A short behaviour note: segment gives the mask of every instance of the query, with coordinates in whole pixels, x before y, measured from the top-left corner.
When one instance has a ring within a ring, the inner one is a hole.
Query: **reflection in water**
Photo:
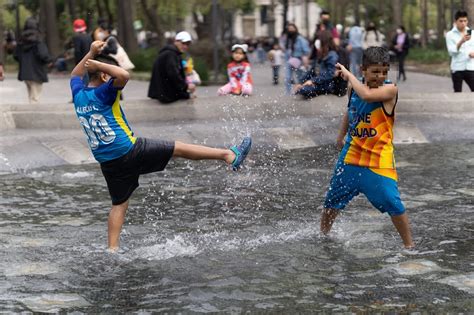
[[[336,223],[329,239],[319,236],[319,214],[337,152],[328,146],[269,155],[255,151],[243,173],[234,173],[217,163],[174,161],[164,173],[144,176],[132,200],[121,242],[123,247],[118,255],[105,252],[107,215],[109,209],[108,192],[97,165],[44,169],[0,175],[0,254],[3,260],[0,265],[0,309],[13,312],[25,311],[50,312],[78,310],[89,313],[122,311],[167,312],[215,312],[238,313],[249,311],[291,312],[338,311],[442,311],[463,312],[474,310],[472,260],[474,206],[471,193],[474,175],[468,162],[474,158],[473,145],[429,145],[398,147],[400,189],[411,218],[417,247],[415,251],[402,251],[400,240],[388,218],[374,210],[363,197],[356,198]]]

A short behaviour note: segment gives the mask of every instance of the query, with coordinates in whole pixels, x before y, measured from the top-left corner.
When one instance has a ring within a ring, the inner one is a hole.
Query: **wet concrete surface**
[[[288,150],[261,148],[251,154],[244,170],[236,174],[217,162],[199,162],[173,161],[164,172],[143,176],[140,187],[133,196],[122,239],[122,250],[117,256],[105,253],[107,215],[109,204],[105,183],[96,164],[47,167],[2,174],[0,182],[0,255],[4,258],[0,266],[0,308],[6,311],[79,311],[89,313],[144,312],[194,313],[209,312],[242,313],[247,311],[281,313],[308,312],[473,312],[474,266],[472,256],[474,225],[474,143],[467,141],[403,145],[396,148],[401,196],[411,220],[417,249],[408,252],[401,249],[401,242],[388,217],[374,210],[363,196],[356,198],[338,220],[329,238],[322,238],[318,231],[320,212],[337,153],[333,146],[323,145],[309,148]]]

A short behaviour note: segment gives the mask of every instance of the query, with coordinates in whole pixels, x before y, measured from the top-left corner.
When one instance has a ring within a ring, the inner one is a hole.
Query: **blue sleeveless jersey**
[[[113,79],[97,87],[91,88],[85,87],[82,79],[78,76],[73,76],[70,81],[75,109],[78,119],[84,130],[91,150],[96,160],[100,163],[118,158],[130,151],[136,140],[131,130],[119,103],[121,91],[121,88],[117,88],[113,86]]]

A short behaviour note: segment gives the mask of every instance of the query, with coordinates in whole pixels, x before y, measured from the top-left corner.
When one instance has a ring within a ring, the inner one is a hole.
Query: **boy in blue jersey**
[[[76,114],[86,134],[90,148],[95,158],[100,164],[102,172],[105,178],[112,201],[112,207],[108,219],[108,249],[114,252],[118,250],[120,234],[131,195],[139,185],[138,180],[140,175],[153,172],[162,171],[172,157],[180,157],[193,160],[211,159],[222,160],[231,165],[234,171],[239,170],[251,147],[251,138],[245,137],[239,146],[234,146],[229,149],[219,149],[173,141],[153,140],[135,137],[127,121],[119,103],[121,91],[127,83],[129,78],[128,72],[118,66],[112,58],[99,55],[106,43],[101,41],[94,41],[87,55],[76,65],[71,74],[71,87]],[[86,87],[81,79],[87,73],[89,77],[89,83]]]
[[[362,70],[365,81],[361,82],[341,64],[336,65],[336,74],[350,83],[348,110],[345,114],[337,141],[338,146],[342,149],[325,199],[324,208],[321,219],[321,233],[328,234],[336,217],[354,197],[362,192],[368,199],[380,212],[389,214],[394,225],[399,233],[406,248],[414,248],[407,214],[400,198],[397,183],[398,178],[395,167],[393,141],[393,127],[395,119],[395,108],[398,97],[398,89],[396,85],[386,80],[389,67],[389,55],[387,49],[380,47],[370,47],[363,52]]]

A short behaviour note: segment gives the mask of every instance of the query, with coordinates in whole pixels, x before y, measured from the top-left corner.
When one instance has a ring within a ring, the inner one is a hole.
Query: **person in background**
[[[93,41],[99,40],[101,41],[105,41],[106,39],[110,34],[110,28],[108,23],[106,19],[104,18],[99,18],[97,22],[98,26],[94,31],[93,30],[92,37]]]
[[[83,19],[76,19],[73,23],[73,27],[74,35],[72,39],[72,42],[74,50],[74,62],[76,66],[88,52],[93,39],[86,33],[87,29],[87,25]]]
[[[48,51],[48,49],[41,37],[37,20],[31,17],[27,19],[18,44],[15,50],[14,55],[15,60],[19,62],[19,67],[18,80],[25,81],[27,87],[29,102],[32,103],[39,103],[43,83],[48,82],[47,65],[53,61]]]
[[[301,82],[306,73],[302,68],[307,69],[309,65],[309,60],[310,48],[307,40],[303,36],[299,34],[297,26],[293,23],[289,23],[284,34],[283,35],[280,40],[280,46],[284,49],[286,62],[285,89],[287,95],[291,95],[291,88],[293,83],[297,84]]]
[[[218,95],[226,95],[230,94],[237,95],[251,95],[253,90],[253,81],[251,73],[250,63],[249,63],[246,55],[248,47],[246,44],[237,44],[232,46],[232,60],[227,66],[227,70],[229,81],[226,85],[222,86],[218,91]]]
[[[400,81],[403,76],[403,81],[407,80],[404,67],[404,60],[408,54],[410,41],[408,33],[406,33],[404,26],[400,25],[396,30],[396,34],[393,39],[392,42],[397,58],[398,62],[398,74],[397,81]]]
[[[257,43],[256,50],[256,52],[259,64],[264,64],[266,59],[266,53],[263,46],[263,39],[259,39]]]
[[[378,31],[376,26],[374,22],[369,22],[368,27],[367,25],[365,35],[364,37],[363,48],[366,49],[369,47],[381,47],[383,46],[385,41],[385,37],[382,33]]]
[[[362,77],[362,73],[360,68],[362,64],[363,46],[364,35],[365,35],[364,29],[357,24],[354,24],[350,29],[348,33],[348,44],[346,48],[349,53],[350,63],[350,72],[354,74],[358,78]]]
[[[157,58],[153,66],[148,93],[148,97],[158,100],[163,103],[171,103],[181,99],[189,99],[196,88],[195,84],[186,82],[186,77],[182,61],[182,54],[188,51],[192,41],[191,35],[187,32],[183,31],[176,35],[173,43],[167,45],[161,49]]]
[[[272,50],[269,51],[268,56],[269,61],[270,59],[272,70],[272,80],[274,85],[278,85],[279,83],[279,73],[281,65],[283,64],[284,54],[280,47],[278,43],[274,43]]]
[[[195,69],[194,68],[194,62],[192,57],[190,56],[186,56],[183,60],[182,62],[185,73],[186,78],[186,82],[189,84],[193,84],[196,86],[201,85],[201,80],[199,75]],[[191,97],[195,97],[194,92],[193,94],[192,92]]]
[[[321,10],[319,20],[319,22],[316,26],[314,33],[313,38],[311,42],[313,45],[311,48],[311,52],[309,58],[312,64],[312,68],[314,68],[318,61],[317,54],[317,50],[315,49],[314,44],[319,37],[320,33],[324,31],[330,31],[334,40],[335,38],[335,44],[339,45],[341,33],[338,32],[337,28],[332,25],[331,19],[330,12],[326,10]]]
[[[454,92],[462,92],[462,85],[464,80],[467,83],[472,92],[474,92],[474,41],[471,29],[467,27],[468,21],[468,15],[466,11],[457,11],[455,14],[455,20],[453,29],[448,32],[446,36],[446,43],[448,52],[451,57],[451,62],[450,66]]]
[[[296,84],[293,90],[294,94],[301,95],[307,99],[315,97],[319,95],[334,93],[334,82],[336,69],[336,65],[339,59],[336,46],[333,38],[331,32],[327,31],[324,31],[320,33],[315,45],[318,53],[318,62],[319,74],[314,74],[313,72],[305,78],[304,84]]]

